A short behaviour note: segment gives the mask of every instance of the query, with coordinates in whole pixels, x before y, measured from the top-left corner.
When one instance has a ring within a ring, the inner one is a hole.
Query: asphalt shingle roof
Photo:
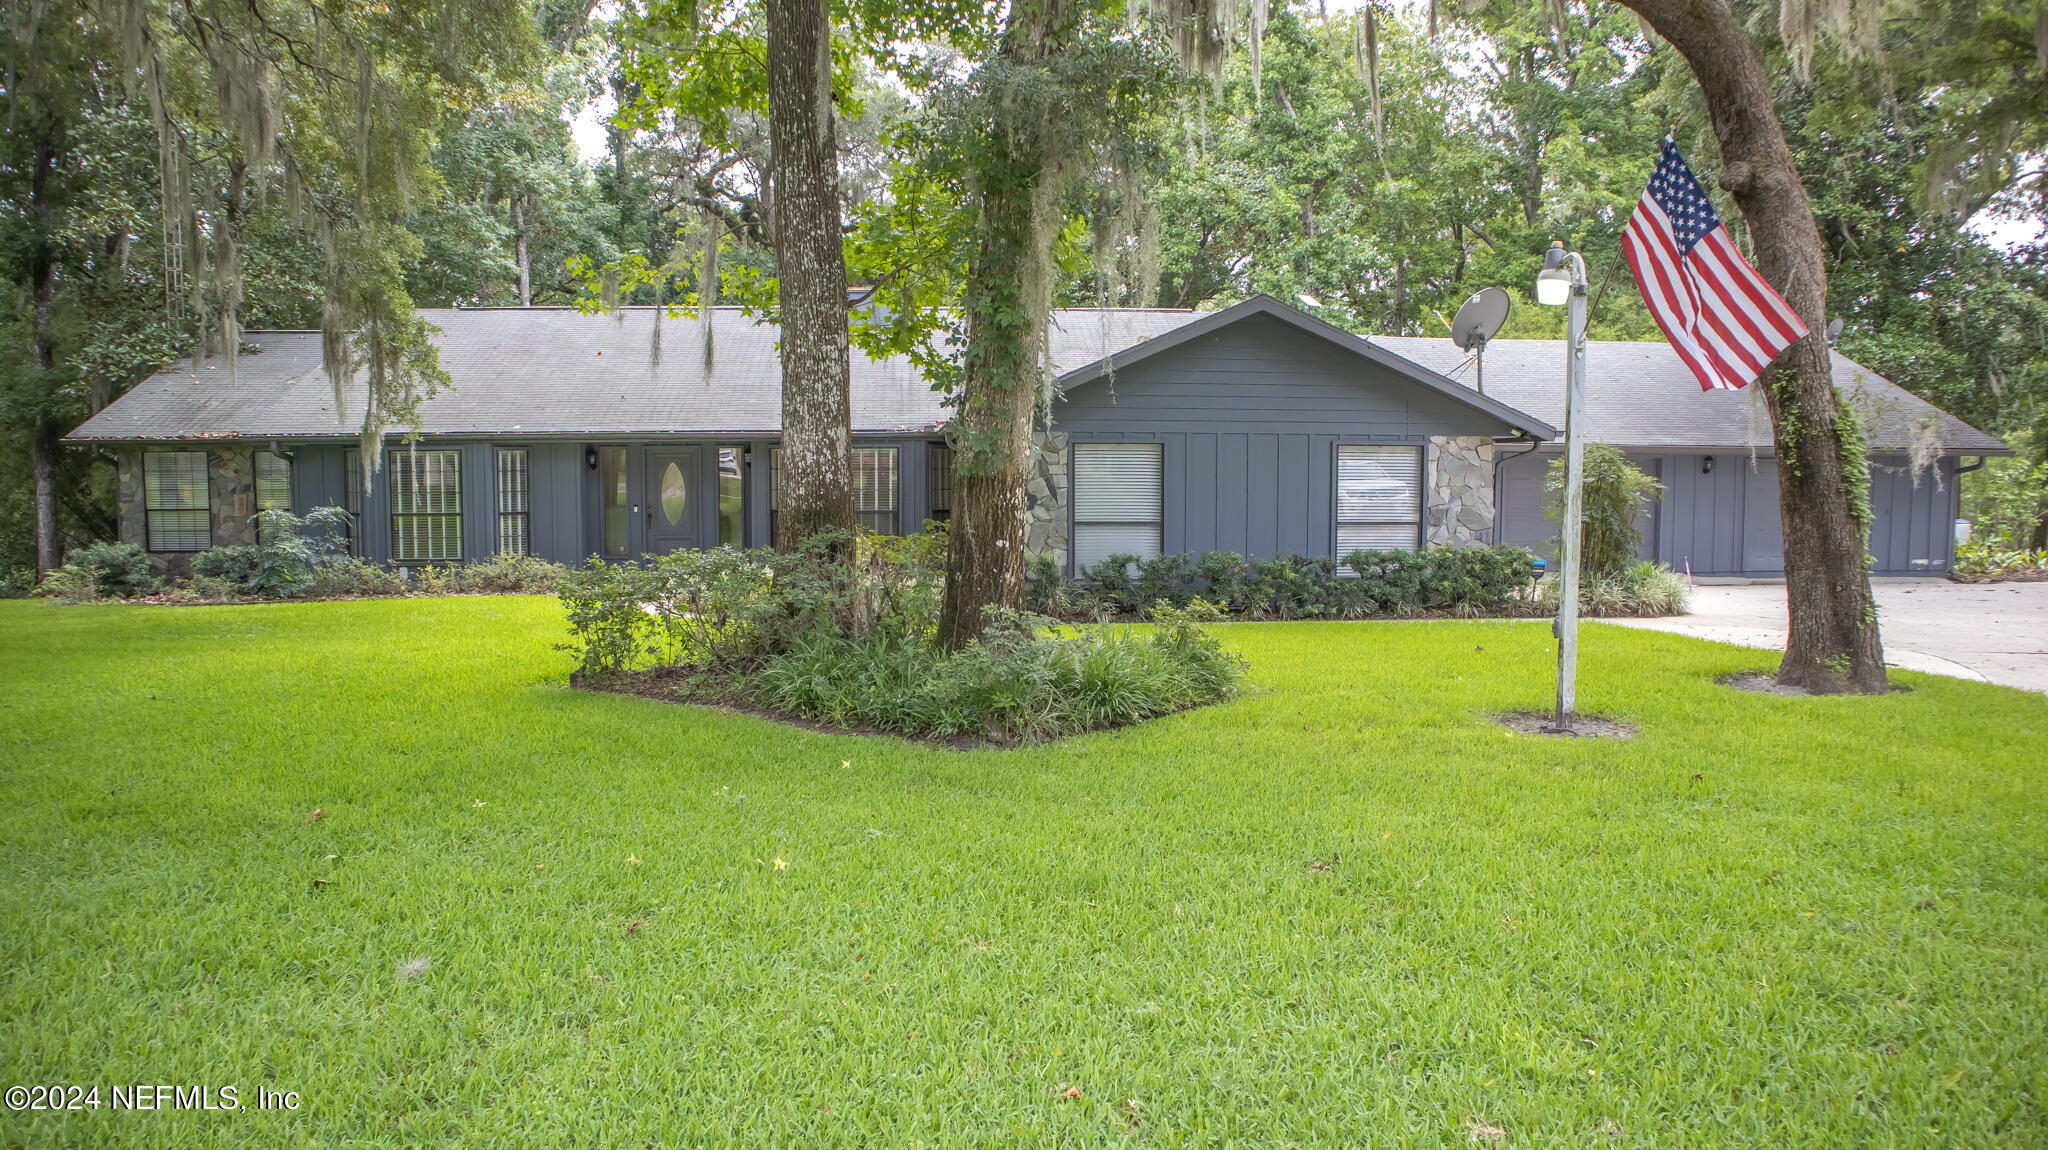
[[[660,357],[653,356],[654,309],[629,308],[614,316],[585,315],[568,308],[526,309],[427,309],[421,315],[437,327],[441,363],[455,385],[421,403],[424,432],[435,435],[582,433],[592,434],[776,432],[780,424],[780,375],[776,330],[731,309],[714,309],[712,366],[706,370],[698,322],[668,318],[662,323]],[[72,434],[74,440],[214,438],[311,438],[354,435],[362,416],[365,388],[359,385],[338,417],[331,384],[321,366],[321,336],[316,332],[248,332],[243,338],[263,350],[240,358],[233,379],[220,358],[180,363],[143,381]],[[907,357],[874,360],[854,352],[851,386],[854,429],[878,431],[931,428],[946,419],[946,410]],[[1199,317],[1183,309],[1060,312],[1052,343],[1055,370],[1062,371],[1136,344]]]
[[[1625,447],[1656,448],[1693,447],[1736,450],[1772,449],[1771,425],[1757,388],[1705,391],[1667,343],[1658,342],[1594,341],[1588,342],[1586,412],[1589,439]],[[1875,418],[1868,440],[1876,451],[1906,451],[1918,424],[1938,429],[1946,454],[2009,454],[2009,449],[1999,440],[1968,425],[1837,352],[1831,358],[1836,386]],[[1563,429],[1565,348],[1563,340],[1494,340],[1485,346],[1485,391],[1491,397]],[[1372,337],[1375,344],[1471,386],[1477,373],[1469,355],[1445,339]]]
[[[696,320],[665,320],[659,358],[652,356],[653,309],[631,308],[616,316],[584,315],[568,308],[425,310],[454,386],[422,402],[424,432],[445,436],[522,434],[773,433],[779,428],[780,379],[775,330],[731,309],[714,310],[712,367],[706,369]],[[221,360],[186,361],[150,377],[73,432],[72,441],[353,438],[364,406],[360,387],[338,415],[315,332],[250,332],[244,338],[262,352],[241,357],[233,378]],[[1588,430],[1592,439],[1632,447],[1769,448],[1769,421],[1751,411],[1751,390],[1703,392],[1666,344],[1599,342],[1589,349]],[[1056,374],[1071,372],[1203,318],[1205,313],[1168,309],[1078,309],[1056,313],[1051,350]],[[949,413],[906,357],[874,360],[853,353],[852,412],[856,431],[923,430],[941,424]],[[1487,396],[1562,428],[1564,351],[1561,341],[1496,340],[1486,349]],[[1865,388],[1880,414],[1874,446],[1903,449],[1914,425],[1938,420],[1952,454],[2002,453],[2003,445],[1837,354],[1836,379],[1844,389]],[[1378,346],[1469,386],[1474,378],[1467,356],[1445,339],[1374,338]]]

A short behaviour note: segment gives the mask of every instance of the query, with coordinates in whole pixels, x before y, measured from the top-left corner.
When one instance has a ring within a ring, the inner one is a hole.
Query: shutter
[[[1132,554],[1143,560],[1157,557],[1162,550],[1161,527],[1163,516],[1163,447],[1156,443],[1078,444],[1073,447],[1074,479],[1071,492],[1073,515],[1072,555],[1076,570],[1096,564],[1113,554]]]

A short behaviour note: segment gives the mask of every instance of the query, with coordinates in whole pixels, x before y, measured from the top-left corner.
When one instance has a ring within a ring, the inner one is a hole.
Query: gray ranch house
[[[418,441],[393,433],[367,486],[354,433],[364,395],[337,409],[317,332],[251,332],[235,373],[218,359],[181,363],[142,382],[66,439],[107,449],[119,460],[119,536],[177,563],[206,547],[252,542],[257,511],[339,505],[354,515],[352,548],[367,560],[410,566],[519,552],[568,563],[724,545],[761,546],[772,536],[780,399],[777,331],[728,308],[713,310],[709,355],[696,321],[658,323],[651,308],[604,316],[536,308],[426,311],[454,387],[424,401]],[[1035,437],[1027,544],[1072,571],[1115,553],[1231,552],[1338,557],[1352,550],[1507,542],[1549,550],[1557,532],[1543,516],[1542,471],[1561,446],[1564,351],[1561,341],[1493,341],[1483,371],[1446,339],[1358,337],[1264,296],[1222,310],[1076,309],[1055,313],[1051,356],[1059,390],[1051,424]],[[1668,488],[1644,519],[1644,555],[1700,575],[1779,575],[1783,567],[1769,426],[1748,392],[1702,392],[1666,344],[1600,342],[1589,347],[1588,437],[1620,446]],[[2001,443],[1837,355],[1837,381],[1873,419],[1873,569],[1882,574],[1943,574],[1951,564],[1961,458],[2009,453]],[[903,533],[951,513],[952,457],[942,433],[948,412],[908,360],[854,354],[851,376],[858,518],[873,531]],[[1915,473],[1906,456],[1915,441],[1935,463]]]

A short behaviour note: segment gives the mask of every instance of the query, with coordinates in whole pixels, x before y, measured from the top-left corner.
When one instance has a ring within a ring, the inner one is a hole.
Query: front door
[[[699,519],[698,449],[649,449],[645,456],[647,469],[645,521],[647,529],[646,552],[652,554],[663,554],[674,550],[699,546],[696,524]]]

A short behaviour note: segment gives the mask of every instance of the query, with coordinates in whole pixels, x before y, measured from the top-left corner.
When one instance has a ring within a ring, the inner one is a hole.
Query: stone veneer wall
[[[1454,546],[1487,545],[1493,541],[1496,509],[1494,479],[1496,447],[1491,437],[1463,437],[1431,436],[1425,479],[1425,541],[1427,546]]]
[[[1069,542],[1069,524],[1067,452],[1068,438],[1064,432],[1034,432],[1032,457],[1027,463],[1027,517],[1025,547],[1027,556],[1049,553],[1063,571],[1066,565]]]
[[[117,534],[119,542],[146,547],[146,521],[144,479],[142,467],[142,452],[141,448],[125,447],[117,450]]]

